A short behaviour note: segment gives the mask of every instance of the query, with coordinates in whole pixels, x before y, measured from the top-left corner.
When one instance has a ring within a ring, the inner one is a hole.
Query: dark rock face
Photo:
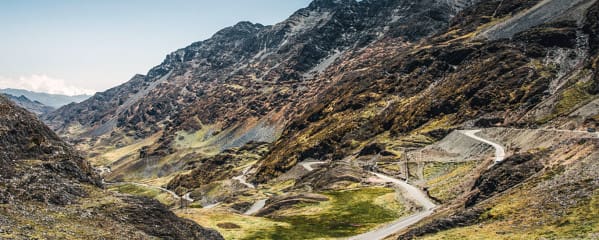
[[[42,155],[48,158],[53,155],[68,154],[70,150],[67,145],[63,143],[52,131],[36,120],[35,116],[23,109],[17,107],[7,99],[0,96],[0,114],[2,114],[1,122],[2,128],[0,134],[1,149],[0,158],[5,159],[28,158],[35,157]]]
[[[596,3],[587,11],[585,24],[583,29],[590,37],[590,46],[594,54],[596,54],[599,49],[599,3]]]
[[[97,126],[97,129],[91,129],[87,134],[94,135],[100,135],[111,130],[117,123],[108,116],[112,116],[122,110],[121,106],[126,106],[131,104],[126,100],[135,98],[137,93],[151,86],[151,82],[147,81],[145,76],[141,75],[136,75],[128,82],[116,88],[113,88],[101,93],[96,94],[87,100],[79,104],[73,103],[60,108],[56,111],[42,116],[42,119],[47,123],[55,130],[62,130],[67,127],[67,123],[72,122],[85,123],[91,126]]]
[[[490,198],[496,194],[500,193],[524,181],[544,168],[543,164],[538,159],[538,157],[531,154],[525,154],[521,155],[513,155],[482,174],[477,180],[472,190],[473,195],[469,197],[465,204],[466,207],[471,207],[484,200]]]
[[[414,239],[417,237],[440,232],[446,230],[459,227],[469,226],[473,225],[477,223],[479,218],[484,211],[476,208],[471,208],[473,209],[468,209],[459,211],[449,216],[436,219],[429,223],[424,226],[411,229],[405,233],[401,234],[398,240]]]
[[[121,221],[125,218],[124,224],[132,224],[138,229],[152,236],[162,239],[174,240],[181,239],[212,240],[217,240],[224,239],[219,233],[213,230],[204,229],[192,221],[178,218],[175,214],[167,209],[161,204],[157,200],[138,197],[127,197],[123,200],[128,202],[129,206],[122,208],[118,208],[115,213],[110,214],[117,221]]]
[[[589,42],[592,54],[597,55],[599,52],[599,3],[595,3],[588,11],[586,17],[586,22],[583,29],[590,37]],[[591,89],[591,94],[599,94],[599,73],[594,73],[593,83]],[[599,65],[599,56],[596,56],[594,60],[592,61],[592,65],[591,67],[596,69]]]

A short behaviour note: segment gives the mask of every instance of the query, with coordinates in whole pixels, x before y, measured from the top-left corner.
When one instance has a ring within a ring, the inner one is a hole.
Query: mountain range
[[[70,96],[58,94],[52,94],[36,92],[20,89],[13,89],[7,88],[5,89],[0,89],[0,93],[7,94],[18,97],[23,96],[33,101],[36,101],[53,108],[59,108],[65,105],[72,103],[78,103],[83,101],[89,98],[89,95],[82,95]]]
[[[130,194],[151,197],[172,208],[176,215],[217,230],[226,239],[386,239],[592,239],[598,237],[599,137],[596,132],[599,121],[599,2],[592,0],[364,0],[316,0],[272,27],[245,21],[219,31],[210,38],[172,52],[162,63],[127,82],[78,103],[72,103],[40,116],[46,124],[84,156],[80,157],[41,123],[29,118],[46,137],[23,133],[32,144],[20,144],[17,152],[31,155],[6,155],[6,159],[28,159],[64,151],[78,176],[64,176],[77,184],[100,185],[108,183],[109,195]],[[194,224],[192,228],[207,236],[220,237]],[[161,237],[176,233],[170,232],[143,232]],[[169,215],[179,225],[193,223]],[[62,150],[47,150],[58,144]],[[34,151],[21,149],[31,145]]]
[[[55,108],[47,106],[38,101],[33,101],[26,97],[22,95],[18,97],[8,94],[3,94],[5,97],[12,101],[17,105],[21,107],[26,109],[28,111],[33,113],[37,115],[47,114],[55,110]]]

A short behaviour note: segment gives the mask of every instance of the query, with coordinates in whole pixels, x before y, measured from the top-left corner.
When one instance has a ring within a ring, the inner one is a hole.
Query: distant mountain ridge
[[[8,88],[6,89],[0,89],[0,93],[8,94],[14,96],[24,96],[29,99],[33,101],[37,101],[47,106],[55,108],[59,108],[68,104],[73,103],[78,103],[83,101],[91,97],[90,95],[82,95],[70,96],[58,94],[53,94],[36,92],[20,89],[16,89]]]
[[[22,95],[18,97],[10,94],[0,94],[5,96],[17,105],[37,115],[47,114],[55,110],[55,108],[45,105],[42,103],[38,101],[33,101],[28,98],[27,97]]]

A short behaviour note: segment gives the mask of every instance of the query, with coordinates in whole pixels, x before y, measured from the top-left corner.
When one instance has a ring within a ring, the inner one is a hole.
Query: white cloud
[[[0,88],[8,88],[23,89],[31,91],[48,93],[55,94],[60,94],[72,96],[75,95],[86,94],[90,95],[96,92],[89,89],[82,88],[69,84],[64,80],[50,77],[44,74],[40,75],[35,74],[28,76],[21,76],[17,78],[12,78],[0,76]]]

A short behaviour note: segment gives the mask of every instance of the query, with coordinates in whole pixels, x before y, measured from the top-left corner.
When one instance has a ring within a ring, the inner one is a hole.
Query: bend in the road
[[[254,203],[244,214],[245,215],[252,215],[260,211],[266,204],[267,199],[263,199]]]
[[[370,172],[375,175],[379,178],[386,181],[397,185],[406,191],[407,197],[412,199],[419,204],[426,210],[430,210],[435,208],[436,204],[430,200],[426,194],[420,189],[412,185],[411,185],[404,181],[397,179],[391,177],[380,173]]]
[[[254,185],[247,182],[245,175],[242,175],[234,177],[231,179],[239,181],[242,184],[248,187],[248,188],[255,189],[256,187]]]
[[[216,207],[220,205],[221,203],[222,202],[218,202],[216,203],[204,206],[203,208],[206,209],[211,209]]]
[[[239,181],[242,184],[248,187],[248,188],[255,189],[256,187],[256,186],[247,182],[246,176],[249,171],[250,170],[252,166],[249,166],[243,170],[241,175],[234,177],[231,179]]]
[[[379,178],[388,182],[390,182],[400,187],[405,190],[405,196],[412,199],[424,208],[424,211],[399,219],[394,222],[376,230],[362,234],[349,238],[351,240],[376,240],[383,239],[388,236],[405,229],[412,225],[429,216],[433,213],[437,205],[431,201],[423,191],[418,188],[403,181],[379,173],[371,172]]]
[[[323,161],[317,161],[315,162],[301,162],[300,165],[308,171],[314,171],[314,169],[313,165],[323,164],[327,163]]]
[[[190,196],[191,193],[187,193],[182,197],[183,199],[184,200],[185,200],[189,202],[194,202],[194,201]]]
[[[461,133],[471,138],[484,143],[492,146],[495,150],[495,161],[494,159],[495,164],[502,162],[506,157],[505,148],[499,144],[480,137],[475,134],[479,132],[482,130],[462,130]]]

